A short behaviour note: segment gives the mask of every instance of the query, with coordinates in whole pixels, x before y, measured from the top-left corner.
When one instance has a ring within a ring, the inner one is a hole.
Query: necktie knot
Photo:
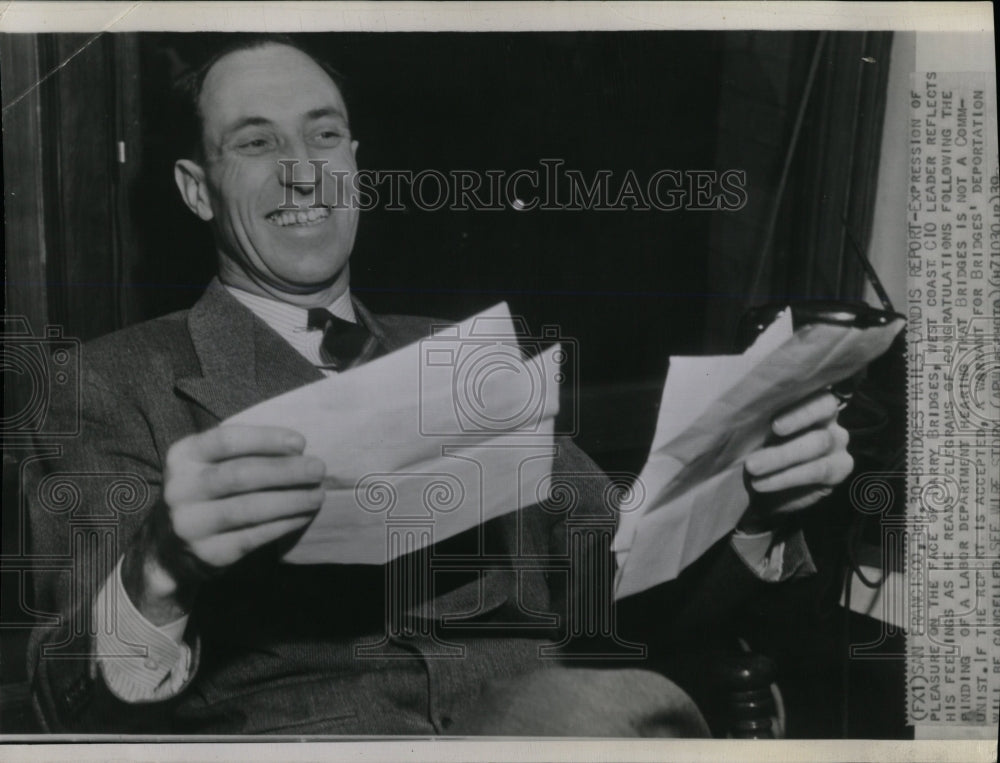
[[[328,367],[342,371],[372,358],[377,350],[377,340],[364,326],[339,318],[323,308],[313,308],[308,310],[308,328],[322,330],[323,336],[320,347],[321,358]]]

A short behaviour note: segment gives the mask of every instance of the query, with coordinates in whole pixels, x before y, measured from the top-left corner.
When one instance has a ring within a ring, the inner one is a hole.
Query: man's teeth
[[[311,208],[304,210],[293,210],[277,211],[268,215],[268,219],[273,223],[281,227],[292,225],[305,225],[314,224],[326,219],[330,214],[331,210],[327,207],[322,207],[318,208]]]

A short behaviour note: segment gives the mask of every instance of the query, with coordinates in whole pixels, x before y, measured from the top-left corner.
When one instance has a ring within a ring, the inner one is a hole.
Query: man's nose
[[[278,174],[279,180],[283,186],[294,191],[299,194],[318,193],[323,180],[325,160],[300,156],[298,157],[279,160]]]
[[[284,159],[279,160],[278,172],[279,180],[284,187],[291,190],[300,195],[310,194],[314,192],[319,195],[323,172],[323,162],[319,159],[312,155],[306,142],[298,136],[290,137],[285,145]]]

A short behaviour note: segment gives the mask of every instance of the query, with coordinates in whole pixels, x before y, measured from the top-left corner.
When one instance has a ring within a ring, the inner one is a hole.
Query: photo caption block
[[[908,279],[907,570],[909,606],[906,679],[908,723],[921,726],[997,725],[1000,718],[1000,422],[1000,180],[998,176],[995,77],[992,72],[965,73],[926,71],[912,74],[907,135],[909,164],[906,214]]]

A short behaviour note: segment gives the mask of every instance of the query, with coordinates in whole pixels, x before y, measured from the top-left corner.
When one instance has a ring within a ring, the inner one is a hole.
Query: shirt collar
[[[265,323],[309,362],[315,366],[324,366],[321,347],[323,331],[308,329],[308,311],[300,307],[224,285],[230,294]],[[345,292],[326,308],[334,315],[350,322],[358,323],[349,292]],[[324,375],[331,376],[335,371],[323,370]]]
[[[254,294],[232,286],[223,284],[230,294],[281,335],[285,336],[291,332],[307,331],[308,310],[288,303],[260,295]],[[357,323],[357,319],[350,296],[351,291],[347,290],[325,308],[335,316],[353,323]]]

